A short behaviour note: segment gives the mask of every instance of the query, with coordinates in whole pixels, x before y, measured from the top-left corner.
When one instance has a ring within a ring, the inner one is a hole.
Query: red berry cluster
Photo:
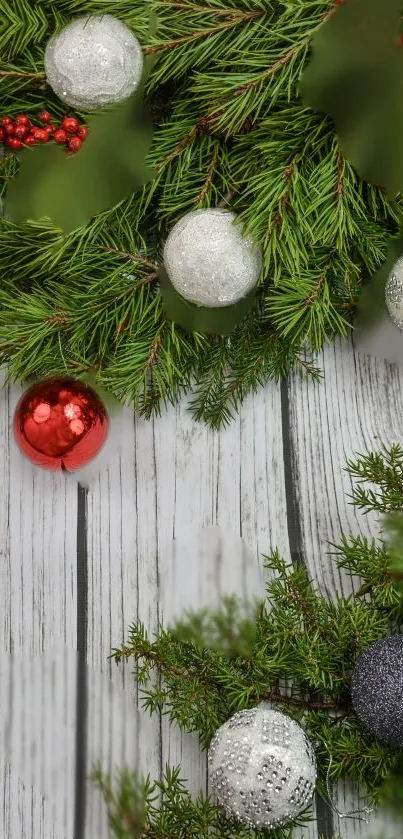
[[[48,142],[53,139],[56,143],[66,146],[69,153],[77,152],[88,135],[88,127],[79,124],[78,120],[72,117],[64,117],[59,126],[51,122],[51,114],[47,111],[42,111],[38,115],[39,126],[34,124],[26,114],[17,115],[14,120],[7,116],[0,118],[0,142],[17,151],[24,146],[31,146]]]

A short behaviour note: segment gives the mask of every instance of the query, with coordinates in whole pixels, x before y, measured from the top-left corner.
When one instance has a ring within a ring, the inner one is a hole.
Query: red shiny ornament
[[[77,138],[78,136],[81,140],[85,140],[87,138],[89,131],[88,127],[83,125],[84,126],[79,126],[79,127],[76,133],[77,133]]]
[[[53,137],[54,141],[59,144],[65,144],[67,140],[67,134],[64,130],[60,129],[59,129],[54,132]]]
[[[45,380],[29,388],[19,401],[14,416],[14,432],[15,438],[23,454],[33,463],[47,469],[73,471],[83,466],[95,457],[105,442],[108,433],[109,423],[107,413],[101,401],[93,389],[71,378],[66,377]]]
[[[68,133],[75,134],[78,130],[80,126],[78,120],[74,118],[70,117],[64,117],[61,123],[61,128],[68,132]]]
[[[71,137],[67,142],[68,151],[71,153],[76,153],[80,149],[82,145],[82,141],[80,138],[76,137]]]

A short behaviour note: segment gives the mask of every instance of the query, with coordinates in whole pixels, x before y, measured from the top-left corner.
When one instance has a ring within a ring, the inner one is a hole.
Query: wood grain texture
[[[381,443],[403,442],[403,433],[399,419],[403,405],[403,368],[354,351],[352,345],[338,342],[323,353],[318,363],[325,371],[324,381],[319,384],[302,382],[296,378],[291,378],[288,385],[293,446],[293,478],[295,483],[304,559],[320,590],[330,598],[337,592],[347,596],[354,588],[348,574],[341,573],[329,552],[328,541],[337,542],[342,534],[376,536],[379,531],[377,514],[365,515],[350,504],[347,495],[352,489],[352,480],[344,470],[347,460],[353,458],[357,452],[377,449]],[[379,835],[382,829],[382,837],[398,837],[401,833],[401,825],[379,813],[371,817],[368,826],[362,821],[333,819],[335,830],[344,839]],[[335,796],[340,812],[355,810],[362,805],[356,791],[341,785]]]
[[[1,476],[0,531],[1,556],[0,571],[0,671],[1,699],[0,751],[5,777],[2,806],[0,813],[0,835],[12,839],[40,837],[56,839],[63,836],[65,826],[71,831],[70,810],[74,795],[74,762],[70,747],[71,737],[70,729],[74,730],[74,671],[65,649],[74,650],[76,630],[75,613],[75,540],[70,538],[76,527],[76,487],[67,483],[61,475],[53,475],[36,469],[22,458],[12,439],[12,417],[21,389],[3,390],[0,401]]]
[[[355,451],[400,439],[403,370],[356,353],[351,346],[336,345],[323,353],[324,381],[318,386],[293,378],[287,383],[269,385],[247,399],[234,423],[218,433],[192,421],[185,401],[152,421],[143,421],[125,409],[115,421],[112,437],[102,459],[72,479],[39,471],[22,459],[12,442],[11,420],[20,389],[3,389],[0,399],[0,472],[3,490],[0,500],[0,739],[2,790],[0,802],[0,836],[16,839],[108,839],[107,817],[99,795],[88,780],[78,805],[75,779],[78,752],[86,776],[98,760],[107,771],[125,763],[159,778],[166,762],[181,765],[191,791],[207,787],[205,755],[200,752],[196,736],[182,734],[163,720],[145,715],[129,666],[112,664],[110,649],[123,643],[130,624],[140,618],[151,633],[188,609],[215,604],[222,594],[233,592],[245,599],[263,592],[264,576],[261,556],[276,545],[286,559],[296,554],[307,564],[318,585],[328,596],[352,590],[349,578],[340,575],[325,548],[326,539],[337,540],[341,532],[366,532],[375,525],[347,504],[345,493],[352,484],[342,468]],[[384,823],[380,816],[368,828],[353,820],[334,824],[344,839],[374,835]],[[341,810],[357,800],[348,789],[338,790]],[[319,839],[316,822],[295,839]],[[77,744],[77,714],[85,713],[86,724]],[[400,836],[389,823],[387,837]]]

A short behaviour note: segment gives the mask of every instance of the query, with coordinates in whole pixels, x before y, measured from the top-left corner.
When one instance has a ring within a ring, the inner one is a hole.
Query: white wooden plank
[[[319,361],[326,374],[321,384],[303,382],[295,377],[290,380],[289,393],[291,408],[291,431],[293,440],[295,488],[300,515],[303,554],[313,578],[323,593],[332,598],[336,591],[346,595],[352,591],[351,578],[338,570],[334,561],[328,554],[327,541],[338,542],[342,533],[350,534],[378,535],[378,518],[376,514],[363,515],[352,506],[347,497],[353,485],[350,477],[344,470],[347,459],[353,458],[356,452],[378,449],[381,443],[402,442],[401,416],[403,393],[403,370],[384,361],[360,354],[350,344],[337,343],[325,349]],[[343,839],[372,836],[382,829],[385,838],[396,835],[396,824],[385,814],[378,812],[369,825],[357,820],[335,820],[335,825]],[[340,808],[343,812],[355,809],[360,805],[357,793],[341,785],[339,791]]]
[[[276,545],[284,556],[289,556],[284,473],[280,386],[271,384],[247,400],[231,427],[217,433],[192,421],[184,403],[150,423],[123,411],[119,447],[105,452],[105,460],[80,475],[88,485],[88,767],[99,758],[107,770],[125,762],[159,776],[163,762],[182,763],[192,791],[205,785],[205,761],[195,740],[137,712],[138,698],[129,668],[112,666],[108,659],[110,649],[123,641],[128,625],[139,617],[152,632],[162,617],[166,622],[186,608],[212,604],[220,593],[235,591],[243,597],[259,590],[262,579],[258,556]],[[377,445],[377,434],[387,442],[400,438],[402,371],[352,352],[351,348],[334,348],[324,354],[326,380],[319,387],[292,379],[290,386],[292,434],[304,553],[321,589],[332,596],[336,585],[347,594],[350,582],[340,578],[323,548],[324,539],[337,539],[343,529],[366,532],[372,523],[346,504],[345,492],[352,484],[341,468],[355,450]],[[76,640],[76,582],[75,533],[77,506],[76,481],[38,471],[25,462],[10,442],[10,422],[19,391],[15,388],[9,405],[7,389],[0,400],[0,469],[4,489],[0,504],[0,580],[2,596],[0,649],[36,655],[48,653],[59,638],[72,650]],[[37,675],[29,664],[36,698],[33,709],[13,698],[22,692],[24,673],[15,668],[12,678],[11,753],[25,778],[6,772],[0,816],[0,835],[30,839],[59,839],[59,825],[52,826],[52,809],[61,807],[67,839],[71,839],[71,816],[74,797],[73,752],[66,753],[65,734],[59,726],[59,708],[64,706],[65,720],[75,722],[75,664],[57,670],[59,659],[44,658]],[[104,805],[88,783],[86,836],[107,839]],[[358,822],[340,823],[343,839],[368,835]],[[52,769],[50,729],[59,738],[56,771]],[[40,732],[47,719],[51,721],[39,750],[32,732]],[[32,790],[30,783],[34,771],[45,789]],[[317,839],[314,825],[300,835],[307,839]],[[18,736],[19,729],[32,734],[25,743]]]
[[[25,839],[53,836],[52,820],[54,811],[59,814],[59,822],[68,827],[71,809],[74,804],[74,762],[69,745],[71,738],[64,736],[65,724],[74,726],[74,676],[60,657],[52,660],[52,649],[57,645],[74,649],[76,629],[75,606],[75,539],[76,487],[59,474],[51,474],[37,469],[22,457],[13,440],[11,419],[22,388],[2,389],[0,396],[0,462],[2,493],[0,504],[0,542],[1,546],[0,585],[1,596],[0,625],[1,667],[5,667],[6,654],[13,654],[13,663],[9,672],[9,701],[6,714],[2,706],[2,732],[6,721],[9,735],[7,759],[10,769],[5,782],[3,804],[0,814],[0,835]],[[56,754],[60,760],[59,771],[51,772]],[[50,732],[54,733],[54,743],[49,742]],[[52,669],[57,666],[56,682]],[[53,754],[55,741],[59,747]],[[31,780],[36,775],[35,788]]]
[[[13,774],[8,763],[4,771],[4,779],[2,770],[2,793],[3,803],[1,808],[3,812],[4,831],[1,835],[10,839],[16,839],[20,837],[37,837],[41,839],[65,839],[65,833],[59,833],[49,815],[47,806],[48,802],[35,788],[25,786],[18,777]]]
[[[131,671],[132,664],[115,666],[109,659],[112,647],[117,647],[126,639],[129,625],[140,618],[152,632],[157,626],[158,586],[155,464],[153,450],[153,428],[151,423],[135,423],[132,411],[124,410],[119,420],[120,442],[113,450],[106,469],[101,469],[98,475],[88,481],[88,663],[92,669],[88,697],[88,772],[98,760],[107,772],[126,765],[158,777],[160,772],[160,733],[158,721],[137,710],[138,697]],[[93,787],[87,784],[87,806],[86,837],[107,838],[108,832],[105,808]]]
[[[200,608],[219,594],[235,591],[244,597],[263,592],[263,575],[259,554],[277,543],[287,555],[288,543],[282,457],[280,390],[277,384],[246,401],[239,418],[227,429],[217,433],[193,421],[184,402],[148,424],[126,411],[121,453],[98,478],[89,481],[89,614],[88,661],[103,672],[111,672],[107,660],[111,646],[120,644],[130,623],[139,618],[153,631],[163,617],[165,622],[189,607]],[[138,757],[140,767],[158,778],[165,762],[180,763],[190,788],[195,792],[205,784],[205,756],[201,755],[196,738],[180,734],[163,719],[161,725],[155,719],[148,723],[141,719],[137,753],[133,743],[132,761]],[[128,751],[107,724],[113,708],[99,710],[99,699],[92,697],[90,714],[89,760],[101,755],[110,765],[112,749],[117,765],[128,758]],[[133,690],[121,667],[110,673],[115,684]],[[89,825],[103,838],[106,827],[89,814]],[[223,544],[216,545],[218,532]]]
[[[362,355],[354,351],[351,345],[338,342],[325,350],[318,363],[326,372],[322,383],[307,383],[295,377],[290,382],[291,417],[297,479],[296,484],[305,556],[319,586],[330,595],[337,589],[345,594],[351,592],[350,581],[339,573],[335,565],[327,555],[327,541],[338,541],[342,532],[356,534],[375,535],[378,531],[376,514],[363,515],[352,506],[347,497],[352,487],[351,477],[344,471],[347,459],[364,450],[377,450],[382,443],[402,442],[403,432],[400,420],[403,404],[403,369],[374,358]]]
[[[2,711],[0,719],[0,739],[4,771],[6,761],[12,782],[19,790],[16,801],[22,792],[30,796],[35,813],[39,801],[41,805],[39,812],[45,813],[50,826],[54,826],[58,836],[70,836],[73,830],[74,800],[66,798],[66,780],[74,781],[75,753],[75,697],[76,653],[60,644],[35,658],[22,654],[1,654],[0,659],[0,706]],[[14,807],[15,802],[9,801],[10,807]],[[19,808],[14,812],[18,819]]]

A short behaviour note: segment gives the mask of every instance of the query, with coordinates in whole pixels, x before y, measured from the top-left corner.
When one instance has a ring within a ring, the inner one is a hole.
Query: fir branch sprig
[[[169,628],[160,627],[151,639],[142,623],[131,626],[127,643],[112,652],[115,662],[132,661],[144,708],[153,713],[163,713],[186,731],[198,731],[202,748],[207,748],[217,727],[238,710],[268,702],[302,723],[315,749],[318,766],[318,792],[327,799],[328,779],[335,781],[347,777],[361,789],[373,806],[393,801],[394,809],[401,807],[402,754],[375,739],[354,714],[350,696],[350,678],[359,654],[373,642],[395,630],[402,617],[402,576],[403,492],[397,513],[397,493],[402,490],[403,450],[396,444],[377,453],[361,455],[347,466],[357,482],[369,480],[377,482],[376,506],[393,512],[386,518],[389,544],[345,536],[335,547],[338,565],[361,576],[361,588],[356,594],[331,602],[318,593],[305,568],[285,561],[275,549],[265,560],[269,577],[265,600],[242,603],[234,596],[225,598],[218,610],[189,611]],[[291,839],[295,823],[272,831],[253,831],[234,822],[203,792],[194,800],[180,776],[180,768],[166,768],[163,778],[153,783],[125,769],[113,781],[98,767],[93,777],[107,804],[110,826],[117,839],[177,839],[209,835],[231,839]],[[363,506],[372,509],[375,498],[369,494]],[[310,813],[303,813],[297,824],[307,825]]]
[[[343,717],[352,712],[349,696],[349,681],[356,658],[367,646],[388,633],[388,616],[355,598],[330,603],[314,591],[304,569],[287,565],[275,551],[267,560],[268,567],[279,575],[267,585],[267,604],[259,606],[253,638],[251,621],[245,623],[250,646],[240,643],[241,627],[232,627],[232,653],[228,655],[228,617],[237,613],[233,603],[227,604],[218,615],[188,615],[186,621],[168,630],[161,629],[152,641],[141,623],[131,627],[127,644],[113,651],[115,662],[133,659],[136,663],[136,678],[141,687],[145,708],[152,712],[161,711],[168,714],[170,720],[189,731],[198,731],[202,746],[207,747],[216,728],[237,710],[253,706],[262,701],[273,701],[297,717],[307,711],[335,711]],[[156,667],[163,681],[150,686],[150,675]],[[211,638],[217,637],[217,627],[221,627],[221,641],[211,643]],[[292,683],[292,688],[284,690],[284,684]]]
[[[347,471],[356,481],[351,498],[354,505],[361,509],[366,513],[370,511],[385,513],[401,510],[403,506],[403,449],[400,444],[395,443],[388,449],[385,445],[379,452],[367,452],[348,462]],[[375,488],[363,484],[375,485]]]
[[[62,242],[45,222],[13,226],[4,217],[0,223],[0,270],[3,282],[0,315],[0,362],[7,367],[10,380],[58,373],[62,368],[60,342],[71,375],[84,375],[89,368],[103,385],[147,417],[190,391],[193,416],[216,427],[229,422],[249,392],[294,370],[313,377],[320,375],[311,356],[326,342],[350,329],[362,283],[382,264],[390,237],[398,231],[403,207],[401,195],[391,203],[379,188],[363,183],[340,152],[331,121],[305,108],[298,98],[298,83],[313,34],[334,8],[330,0],[301,3],[258,0],[153,0],[149,5],[137,0],[117,0],[112,12],[133,29],[152,63],[146,91],[151,108],[156,97],[162,101],[148,163],[157,172],[152,182],[127,201],[96,218]],[[160,264],[164,239],[175,221],[188,210],[220,204],[230,194],[228,206],[240,214],[247,228],[263,245],[264,274],[255,308],[228,339],[186,333],[179,326],[166,324],[153,267],[144,273],[137,257]],[[22,0],[16,5],[7,2],[0,26],[1,83],[3,110],[13,116],[24,110],[32,114],[45,107],[59,119],[66,111],[44,80],[43,54],[47,39],[77,16],[111,11],[104,0],[44,0],[39,5]],[[18,174],[18,160],[8,151],[0,160],[0,188],[6,213],[7,183]],[[86,294],[90,298],[88,328],[80,311]]]
[[[123,768],[113,780],[98,765],[93,772],[92,778],[103,796],[108,810],[109,825],[116,839],[205,839],[206,835],[219,839],[292,839],[292,828],[287,826],[269,831],[265,830],[253,830],[242,826],[226,816],[220,808],[207,796],[201,792],[195,799],[191,796],[181,775],[180,767],[166,766],[162,780],[151,782],[149,777],[141,778],[134,772]]]
[[[216,729],[238,710],[268,702],[301,722],[315,745],[319,769],[319,788],[323,790],[329,766],[329,752],[332,757],[330,774],[332,779],[347,778],[365,788],[370,801],[376,804],[383,800],[385,780],[398,770],[396,751],[377,741],[361,724],[354,712],[350,695],[350,681],[358,656],[373,643],[400,627],[403,615],[403,556],[401,550],[403,495],[400,510],[388,524],[391,539],[390,543],[344,536],[340,545],[334,547],[338,565],[360,575],[362,585],[351,597],[330,601],[317,591],[305,568],[285,561],[275,550],[265,558],[269,578],[265,600],[242,605],[235,597],[226,598],[217,611],[188,612],[170,628],[161,627],[151,639],[142,623],[130,627],[128,642],[112,652],[115,662],[132,661],[144,708],[150,712],[167,714],[171,722],[188,731],[198,731],[202,748],[207,748]],[[403,451],[396,445],[372,455],[363,455],[349,465],[357,480],[376,479],[378,484],[377,505],[395,510],[403,460]],[[374,501],[370,495],[367,502],[370,507]]]

